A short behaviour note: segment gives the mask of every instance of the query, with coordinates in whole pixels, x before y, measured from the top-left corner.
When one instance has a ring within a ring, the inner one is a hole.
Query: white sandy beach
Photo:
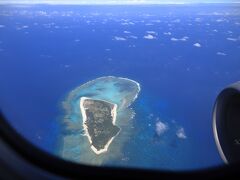
[[[82,116],[83,122],[83,128],[88,139],[91,145],[92,143],[92,139],[91,138],[88,131],[88,128],[85,123],[87,119],[87,118],[83,104],[85,100],[89,99],[91,100],[91,98],[83,97],[81,97],[80,100],[80,108]],[[112,141],[118,134],[120,131],[113,137],[112,137],[104,147],[103,149],[97,150],[92,144],[91,146],[91,149],[95,152],[93,153],[100,154],[104,152],[107,152],[108,148]],[[96,99],[92,99],[93,100],[97,100],[106,102],[112,104],[114,106],[112,110],[111,111],[111,115],[113,118],[112,122],[114,126],[116,122],[117,110],[117,104],[114,104],[110,102],[104,100]]]

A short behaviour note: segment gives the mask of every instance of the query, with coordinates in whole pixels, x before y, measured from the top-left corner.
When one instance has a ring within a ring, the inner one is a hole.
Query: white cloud
[[[126,41],[126,38],[117,36],[116,37],[115,35],[114,40],[121,41]]]
[[[187,137],[185,133],[184,127],[183,129],[182,127],[178,129],[176,133],[177,137],[181,139],[186,139]]]
[[[227,54],[222,52],[218,52],[215,54],[222,56],[226,56]]]
[[[130,45],[127,47],[131,48],[135,48],[137,46],[133,44],[134,45]]]
[[[190,37],[184,36],[185,37],[181,38],[181,41],[187,41],[189,38]]]
[[[126,22],[122,23],[120,24],[122,25],[128,25],[128,23]]]
[[[224,22],[226,20],[224,19],[217,19],[216,22]]]
[[[45,11],[37,11],[37,13],[36,11],[37,15],[42,16],[48,16],[47,12]]]
[[[201,18],[195,18],[195,22],[201,22],[202,21]]]
[[[227,40],[232,41],[234,41],[235,42],[240,40],[240,37],[236,38],[229,38],[231,37],[227,38]]]
[[[196,43],[192,45],[199,48],[201,47],[201,44],[200,43]]]
[[[156,35],[158,34],[154,31],[146,31],[147,34],[151,34]]]
[[[26,29],[30,27],[27,25],[21,25],[23,26],[19,26],[15,29],[19,30]]]
[[[29,26],[27,25],[23,25],[22,28],[25,29],[29,28]]]
[[[177,41],[179,40],[175,38],[171,38],[171,41]]]
[[[167,124],[160,121],[159,120],[156,124],[155,130],[158,136],[160,136],[166,132],[169,128]]]
[[[155,39],[156,39],[156,37],[150,34],[146,35],[142,38],[150,40]]]
[[[152,113],[150,113],[147,118],[150,119],[152,119],[154,116],[154,114]]]
[[[186,41],[190,38],[186,36],[183,37],[178,39],[173,37],[172,39],[171,37],[171,41]]]
[[[221,13],[217,12],[213,12],[212,15],[217,15],[215,16],[224,15]]]
[[[162,34],[167,35],[172,35],[172,33],[170,32],[165,32]]]
[[[128,37],[130,38],[135,39],[139,39],[138,38],[137,36],[132,35],[130,36]]]
[[[64,65],[65,68],[70,68],[72,66],[70,65]]]
[[[132,32],[128,31],[124,31],[125,34],[130,34]]]
[[[162,21],[160,20],[151,20],[151,22],[156,23],[160,23]]]
[[[123,22],[120,24],[126,26],[129,25],[135,25],[135,23],[131,22]]]

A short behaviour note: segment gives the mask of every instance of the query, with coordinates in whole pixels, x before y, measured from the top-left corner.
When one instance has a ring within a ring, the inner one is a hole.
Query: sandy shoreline
[[[80,108],[82,116],[83,122],[83,128],[90,143],[91,145],[92,143],[92,140],[88,132],[88,128],[85,123],[87,118],[84,107],[83,106],[84,101],[88,99],[90,99],[90,100],[93,98],[81,97],[80,100]],[[116,134],[116,135],[112,137],[104,147],[103,149],[99,150],[97,150],[92,144],[91,146],[91,149],[95,152],[93,153],[100,154],[104,152],[107,152],[108,148],[112,141],[118,134],[120,131]],[[93,99],[93,100],[97,100],[109,103],[114,105],[113,109],[111,111],[111,115],[113,118],[112,122],[114,126],[116,122],[117,110],[117,104],[113,104],[113,103],[103,100],[97,99]]]

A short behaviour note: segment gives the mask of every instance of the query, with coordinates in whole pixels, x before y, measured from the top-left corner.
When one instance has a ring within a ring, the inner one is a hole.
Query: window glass
[[[117,166],[172,170],[193,170],[211,167],[224,164],[220,156],[215,143],[212,127],[212,113],[215,100],[220,91],[228,85],[240,79],[240,6],[236,4],[213,4],[149,5],[92,5],[21,4],[17,5],[0,5],[0,108],[13,127],[29,141],[40,148],[50,153],[65,159],[79,163],[106,166]]]

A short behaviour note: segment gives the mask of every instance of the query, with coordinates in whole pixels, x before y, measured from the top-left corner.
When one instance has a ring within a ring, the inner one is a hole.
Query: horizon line
[[[69,2],[63,3],[45,2],[23,2],[19,3],[13,2],[0,2],[0,5],[180,5],[203,4],[240,4],[240,0],[239,2],[178,2],[180,3],[172,2],[167,2],[155,3],[141,2],[135,3],[131,2],[119,3],[114,2],[112,3],[89,3],[85,2],[79,3],[67,3]]]

